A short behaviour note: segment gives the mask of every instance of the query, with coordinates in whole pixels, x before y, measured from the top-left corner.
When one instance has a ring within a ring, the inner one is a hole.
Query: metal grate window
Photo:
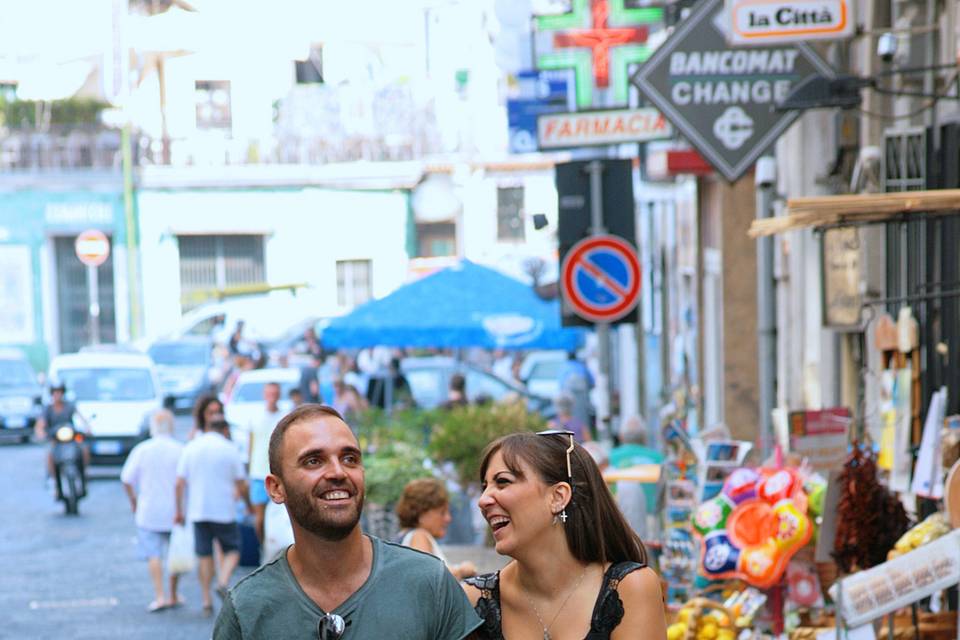
[[[264,284],[266,280],[264,262],[264,237],[260,235],[226,235],[222,236],[206,235],[178,237],[180,257],[180,279],[183,305],[185,309],[194,307],[233,287]]]
[[[524,220],[524,187],[499,187],[497,193],[497,237],[499,241],[523,241],[525,237]]]
[[[911,128],[907,129],[889,130],[884,132],[883,183],[884,192],[893,192],[926,189],[928,176],[926,134],[924,128]]]
[[[336,262],[337,278],[337,293],[338,305],[351,308],[369,301],[372,297],[372,260],[342,260]]]

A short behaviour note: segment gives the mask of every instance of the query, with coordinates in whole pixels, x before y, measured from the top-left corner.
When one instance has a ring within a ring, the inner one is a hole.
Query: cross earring
[[[565,524],[568,518],[567,513],[566,515],[565,509],[563,509],[560,514],[560,520]]]

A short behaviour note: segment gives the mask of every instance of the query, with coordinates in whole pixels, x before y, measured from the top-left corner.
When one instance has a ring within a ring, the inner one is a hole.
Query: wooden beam
[[[881,222],[898,215],[913,213],[938,213],[945,214],[960,210],[960,189],[826,196],[789,199],[787,205],[787,216],[754,220],[747,234],[753,238],[772,235],[800,228]]]

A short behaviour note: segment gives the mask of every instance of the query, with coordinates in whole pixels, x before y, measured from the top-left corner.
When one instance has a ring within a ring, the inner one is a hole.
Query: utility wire
[[[947,88],[943,93],[934,95],[925,105],[905,114],[890,115],[859,108],[856,111],[868,117],[892,121],[900,120],[914,117],[934,107],[939,100],[948,97],[951,90],[960,75],[960,72],[955,72],[947,83]],[[875,87],[866,87],[872,89],[882,94],[895,95],[903,95],[894,91],[873,86]]]

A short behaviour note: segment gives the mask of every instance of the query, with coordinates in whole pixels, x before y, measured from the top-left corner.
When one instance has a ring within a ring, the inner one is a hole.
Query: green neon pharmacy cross
[[[576,104],[578,108],[592,108],[594,87],[601,89],[612,88],[614,101],[618,105],[626,105],[628,100],[628,66],[645,61],[653,51],[646,45],[651,25],[662,24],[663,10],[655,7],[629,8],[625,6],[626,0],[572,0],[572,11],[560,15],[536,16],[537,29],[541,32],[553,32],[553,51],[537,56],[538,68],[542,70],[573,69],[575,76]]]

